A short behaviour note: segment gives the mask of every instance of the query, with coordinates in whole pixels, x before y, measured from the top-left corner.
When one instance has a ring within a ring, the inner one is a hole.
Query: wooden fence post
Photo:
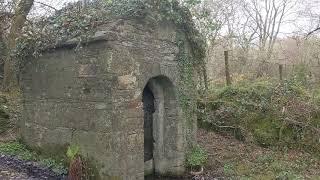
[[[230,70],[229,67],[229,58],[228,51],[224,51],[225,63],[225,68],[226,82],[227,86],[230,86],[231,84]]]
[[[283,81],[283,64],[279,64],[279,73],[280,81]]]

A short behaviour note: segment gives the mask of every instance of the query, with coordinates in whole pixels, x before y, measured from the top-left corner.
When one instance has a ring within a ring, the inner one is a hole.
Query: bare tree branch
[[[318,27],[307,33],[306,38],[307,38],[318,31],[320,31],[320,26],[318,26]]]
[[[38,1],[34,1],[34,3],[36,3],[50,8],[56,11],[57,11],[59,10],[54,7],[44,3]]]

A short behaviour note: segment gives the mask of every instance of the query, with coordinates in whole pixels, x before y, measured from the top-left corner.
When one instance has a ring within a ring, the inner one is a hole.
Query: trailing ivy
[[[206,44],[203,38],[195,26],[193,20],[192,21],[192,16],[188,8],[186,7],[180,6],[178,2],[174,0],[164,0],[166,1],[161,1],[159,8],[160,14],[168,20],[172,21],[179,27],[182,32],[186,34],[186,38],[189,43],[190,49],[193,55],[192,60],[192,64],[196,66],[202,65],[204,62],[206,46]]]
[[[197,30],[192,20],[192,16],[189,10],[185,7],[179,5],[177,1],[162,1],[158,6],[161,13],[165,19],[173,21],[179,29],[176,38],[177,45],[179,49],[179,53],[177,58],[180,77],[178,93],[181,107],[185,114],[186,119],[187,123],[187,130],[190,131],[189,136],[192,135],[192,131],[194,127],[194,123],[196,110],[196,101],[197,95],[195,89],[197,85],[195,74],[197,72],[201,72],[202,68],[205,63],[204,61],[206,44],[199,32]],[[199,77],[201,75],[198,73]]]
[[[81,41],[85,41],[87,37],[92,36],[100,25],[109,20],[115,18],[141,18],[150,17],[157,22],[165,20],[172,21],[186,34],[186,38],[189,42],[190,49],[194,57],[193,62],[194,65],[198,65],[202,63],[205,56],[205,44],[194,24],[192,20],[192,16],[187,8],[180,5],[177,0],[163,0],[159,1],[139,0],[104,0],[100,1],[94,1],[85,8],[79,3],[70,4],[49,18],[44,18],[34,22],[29,22],[24,28],[21,36],[18,40],[16,51],[16,56],[22,59],[28,56],[39,56],[43,50],[54,47],[65,42],[70,39],[77,38]]]

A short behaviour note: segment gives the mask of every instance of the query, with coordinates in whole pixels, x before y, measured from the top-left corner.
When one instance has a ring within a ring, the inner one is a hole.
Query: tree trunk
[[[208,89],[208,78],[206,68],[205,62],[202,66],[201,64],[202,73],[203,77],[204,85],[206,92]]]
[[[17,61],[12,55],[12,52],[15,50],[16,46],[16,40],[19,36],[24,25],[26,20],[26,18],[29,13],[34,2],[34,0],[20,0],[17,5],[16,10],[15,8],[15,13],[12,20],[11,25],[10,31],[8,37],[7,50],[4,65],[4,73],[3,86],[3,90],[8,91],[19,89],[18,83],[18,79],[17,74],[18,74]]]
[[[224,51],[225,61],[225,68],[226,82],[227,86],[230,86],[231,84],[230,70],[229,67],[229,56],[228,51]]]

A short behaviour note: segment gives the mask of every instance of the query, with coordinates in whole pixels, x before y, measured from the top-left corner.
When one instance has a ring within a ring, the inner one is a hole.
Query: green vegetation
[[[77,156],[79,155],[80,151],[80,147],[75,145],[72,145],[68,147],[67,152],[66,154],[70,161],[74,160],[76,157]]]
[[[303,77],[303,73],[298,73],[289,80],[284,81],[280,83],[272,79],[261,79],[253,81],[244,80],[231,86],[213,88],[207,97],[201,100],[198,104],[200,111],[200,126],[224,133],[232,133],[237,139],[248,141],[252,141],[264,147],[296,148],[311,151],[316,153],[320,152],[320,145],[319,141],[320,133],[320,127],[319,90],[313,90],[316,88],[309,88]]]
[[[15,55],[20,58],[30,56],[39,56],[42,51],[58,46],[70,39],[77,38],[80,43],[86,43],[97,30],[100,25],[112,19],[120,18],[131,19],[137,19],[145,21],[144,23],[155,25],[160,22],[166,20],[175,23],[181,30],[187,34],[186,38],[190,42],[191,50],[195,57],[195,63],[203,62],[205,55],[205,45],[204,40],[196,28],[192,19],[192,15],[187,7],[180,6],[178,0],[147,1],[149,0],[119,0],[115,1],[111,0],[107,0],[103,1],[96,1],[89,4],[86,8],[82,8],[81,4],[77,3],[71,3],[51,17],[42,19],[26,26],[23,30],[22,35],[18,40]],[[191,1],[187,4],[194,4],[195,2]]]
[[[22,144],[18,142],[8,142],[10,143],[6,143],[0,144],[0,151],[2,154],[16,156],[24,160],[32,160],[36,159],[36,154],[30,151]]]
[[[65,166],[63,165],[65,164],[64,160],[56,160],[52,158],[47,158],[40,155],[30,150],[24,145],[18,142],[7,142],[9,143],[4,143],[0,144],[0,154],[15,156],[21,159],[31,161],[35,161],[39,163],[39,164],[52,169],[55,173],[60,174],[65,174],[67,171]]]
[[[197,145],[196,147],[195,145],[187,155],[187,165],[192,168],[201,167],[203,167],[205,164],[208,158],[207,152],[204,149]]]
[[[93,162],[84,158],[80,154],[80,147],[75,145],[69,146],[66,153],[68,160],[64,159],[56,159],[52,157],[49,158],[29,149],[23,144],[19,142],[10,142],[6,143],[0,143],[0,154],[14,156],[20,159],[28,161],[33,161],[45,167],[52,169],[55,173],[60,174],[67,174],[68,170],[67,163],[69,163],[69,174],[71,174],[75,177],[82,177],[85,179],[98,179],[98,172]]]
[[[316,159],[309,156],[302,156],[294,159],[288,154],[270,152],[267,153],[258,155],[255,160],[247,161],[248,159],[244,160],[242,159],[236,160],[232,160],[224,164],[223,170],[225,175],[231,179],[292,179],[306,179],[306,171],[314,170],[318,167],[313,167],[319,159]],[[320,177],[316,176],[312,176],[308,177],[311,179],[316,179]]]

